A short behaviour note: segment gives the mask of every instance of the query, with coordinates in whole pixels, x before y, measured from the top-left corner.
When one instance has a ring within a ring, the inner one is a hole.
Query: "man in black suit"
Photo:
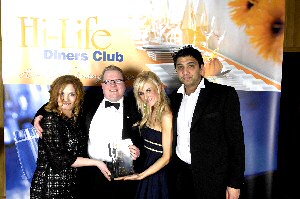
[[[137,159],[140,155],[140,148],[142,144],[140,136],[137,130],[132,127],[139,119],[139,114],[137,108],[135,99],[133,94],[129,92],[128,96],[124,96],[126,90],[124,73],[118,66],[110,65],[103,70],[101,77],[101,84],[102,90],[98,87],[92,87],[86,90],[83,107],[82,124],[88,136],[88,141],[81,144],[86,145],[87,151],[87,156],[91,158],[98,159],[110,164],[112,159],[109,155],[109,149],[108,144],[116,140],[125,139],[129,139],[130,138],[133,144],[130,147],[130,152],[135,164],[136,171],[140,165]],[[86,199],[103,198],[109,199],[118,198],[134,198],[137,181],[114,181],[113,178],[110,182],[96,167],[83,167],[78,169],[79,183],[78,190],[80,193],[80,198]],[[35,118],[34,125],[38,131],[42,131],[38,124],[40,120]],[[39,110],[36,115],[43,114]]]
[[[189,45],[181,49],[173,55],[173,60],[179,79],[183,84],[179,89],[174,91],[170,96],[172,108],[174,116],[174,143],[172,160],[170,164],[170,192],[174,198],[221,199],[237,199],[240,195],[240,190],[244,182],[245,158],[245,150],[243,129],[240,114],[240,110],[239,99],[237,93],[233,87],[217,84],[210,82],[202,76],[201,70],[204,64],[200,51]]]

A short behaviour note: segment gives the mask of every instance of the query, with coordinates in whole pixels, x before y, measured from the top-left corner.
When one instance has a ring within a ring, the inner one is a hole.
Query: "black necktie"
[[[113,103],[109,101],[105,101],[105,108],[113,106],[117,109],[119,109],[120,105],[120,103]]]

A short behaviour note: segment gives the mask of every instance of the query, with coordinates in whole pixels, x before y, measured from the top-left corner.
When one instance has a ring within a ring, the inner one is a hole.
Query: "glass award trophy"
[[[111,173],[111,177],[114,178],[125,176],[129,175],[134,174],[134,170],[133,161],[131,157],[130,152],[129,145],[133,145],[130,139],[126,139],[124,140],[119,140],[108,144],[109,151],[109,155],[112,159],[111,163],[107,163],[108,169],[109,169]]]

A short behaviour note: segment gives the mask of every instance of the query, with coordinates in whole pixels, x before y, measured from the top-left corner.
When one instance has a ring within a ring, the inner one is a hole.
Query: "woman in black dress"
[[[85,158],[86,150],[87,137],[82,131],[79,125],[79,121],[84,94],[84,88],[80,79],[72,75],[65,75],[57,78],[52,84],[50,88],[50,98],[49,102],[45,107],[46,114],[44,116],[41,122],[41,126],[44,130],[43,134],[43,138],[39,139],[38,144],[38,151],[37,166],[31,183],[30,192],[30,199],[46,199],[51,198],[56,199],[63,198],[61,199],[78,198],[76,191],[77,181],[77,167],[88,166],[97,166],[105,176],[109,179],[110,172],[102,161]]]
[[[141,180],[138,185],[135,199],[168,199],[169,195],[166,166],[169,162],[171,157],[171,153],[173,134],[172,120],[173,116],[169,104],[169,100],[165,92],[163,84],[157,75],[150,71],[144,71],[138,75],[133,84],[135,97],[137,101],[138,108],[142,114],[142,118],[138,125],[140,128],[141,135],[144,141],[144,155],[145,160],[144,171],[140,173],[120,178],[126,180]]]

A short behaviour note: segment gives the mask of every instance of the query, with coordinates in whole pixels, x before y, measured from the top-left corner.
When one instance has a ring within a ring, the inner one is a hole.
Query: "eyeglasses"
[[[124,82],[124,80],[120,79],[116,79],[114,80],[105,80],[101,82],[105,84],[107,85],[110,84],[120,84]]]

